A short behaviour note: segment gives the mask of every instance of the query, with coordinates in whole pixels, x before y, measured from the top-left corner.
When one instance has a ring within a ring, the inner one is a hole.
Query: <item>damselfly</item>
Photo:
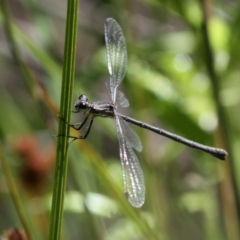
[[[85,139],[89,134],[94,118],[98,116],[114,118],[116,122],[117,133],[118,137],[123,179],[125,193],[128,200],[133,207],[141,207],[145,200],[145,190],[144,177],[137,157],[133,150],[142,151],[142,146],[141,141],[136,133],[127,122],[149,130],[191,147],[204,151],[222,160],[226,159],[227,153],[225,150],[219,148],[215,148],[200,144],[164,130],[126,116],[117,112],[118,107],[128,107],[129,103],[122,92],[118,91],[118,87],[121,83],[125,75],[127,66],[127,50],[124,36],[121,28],[115,20],[109,17],[105,22],[105,37],[107,52],[107,57],[108,69],[110,76],[110,80],[107,86],[111,98],[111,102],[97,102],[89,103],[86,95],[80,95],[74,106],[75,108],[74,113],[83,112],[85,117],[84,122],[74,124],[66,123],[76,130],[80,130],[84,126],[88,127],[84,135],[76,137],[70,136],[73,140],[80,139]]]

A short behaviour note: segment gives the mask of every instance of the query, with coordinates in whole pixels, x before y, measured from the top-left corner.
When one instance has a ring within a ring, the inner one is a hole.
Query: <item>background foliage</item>
[[[103,25],[107,17],[114,17],[122,27],[127,42],[128,54],[128,71],[121,87],[132,105],[125,113],[133,117],[177,133],[201,143],[224,148],[230,153],[226,162],[218,160],[207,154],[189,148],[144,130],[135,128],[144,144],[143,152],[138,155],[145,176],[146,190],[146,202],[141,209],[133,209],[124,198],[115,125],[113,119],[96,119],[88,139],[69,144],[69,164],[65,203],[64,222],[62,232],[62,239],[182,239],[226,240],[239,239],[239,224],[240,210],[239,193],[240,179],[238,158],[240,154],[239,142],[240,130],[239,124],[240,86],[240,54],[239,35],[240,5],[238,1],[156,0],[106,1],[80,0],[75,86],[73,102],[81,92],[88,95],[90,101],[109,101],[105,83],[108,79],[106,60]],[[56,116],[59,111],[66,18],[66,1],[55,1],[11,0],[7,1],[10,14],[6,14],[3,0],[1,0],[0,15],[0,132],[2,148],[0,158],[3,152],[20,196],[12,195],[4,173],[4,167],[0,168],[0,226],[1,234],[11,234],[6,229],[17,228],[22,229],[24,225],[15,197],[22,202],[26,221],[34,239],[46,239],[48,235],[54,174],[58,119]],[[13,39],[8,31],[7,22],[12,23]],[[81,117],[72,115],[72,122],[79,122]]]

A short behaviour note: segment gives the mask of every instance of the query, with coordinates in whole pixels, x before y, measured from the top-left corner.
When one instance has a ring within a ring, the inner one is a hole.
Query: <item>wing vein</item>
[[[125,194],[128,200],[132,206],[137,207],[141,207],[143,204],[145,200],[145,188],[143,172],[142,171],[137,157],[133,150],[131,145],[128,141],[124,136],[123,131],[124,126],[123,126],[121,121],[119,117],[117,115],[116,118],[116,123],[119,143],[120,157],[122,169],[124,188]]]

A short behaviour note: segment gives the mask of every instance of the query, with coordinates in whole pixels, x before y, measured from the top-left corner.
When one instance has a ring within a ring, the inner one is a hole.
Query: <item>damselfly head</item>
[[[88,97],[86,95],[82,94],[83,95],[80,95],[78,99],[75,103],[74,106],[76,111],[80,111],[88,108]]]

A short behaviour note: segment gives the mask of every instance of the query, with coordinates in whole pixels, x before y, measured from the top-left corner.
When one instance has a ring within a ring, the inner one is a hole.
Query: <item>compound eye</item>
[[[86,109],[87,108],[87,104],[84,102],[82,102],[81,105],[81,109]]]
[[[83,94],[79,96],[79,101],[83,102],[87,102],[88,100],[87,96]]]
[[[88,100],[87,96],[82,94],[83,95],[80,95],[77,101],[76,101],[74,105],[75,109],[77,112],[88,108]]]

